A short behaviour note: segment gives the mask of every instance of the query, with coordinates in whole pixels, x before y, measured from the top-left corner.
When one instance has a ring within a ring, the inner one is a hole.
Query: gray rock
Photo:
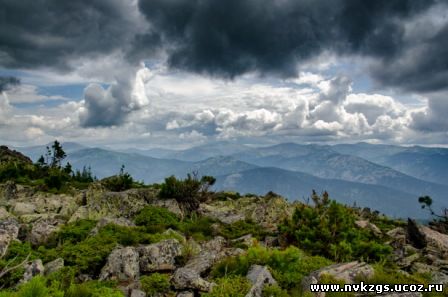
[[[313,272],[308,276],[303,278],[302,283],[302,287],[303,291],[310,291],[310,285],[319,283],[323,275],[328,275],[338,280],[342,280],[347,284],[351,284],[355,283],[355,278],[362,277],[368,279],[374,276],[374,269],[369,265],[363,262],[354,261],[354,262],[345,263],[337,264],[325,267]],[[322,297],[325,296],[325,292],[320,292],[317,295]]]
[[[50,262],[49,262],[44,265],[45,275],[49,275],[50,274],[58,271],[64,267],[64,259],[62,258],[58,258],[54,260]]]
[[[258,265],[252,265],[249,270],[247,277],[252,284],[250,291],[246,295],[246,297],[262,297],[263,288],[267,285],[273,285],[277,284],[277,283],[271,274],[267,267]]]
[[[97,222],[96,226],[92,229],[91,234],[91,235],[95,235],[98,234],[99,230],[107,225],[112,224],[120,226],[128,227],[132,227],[136,225],[131,221],[129,219],[123,218],[103,217]]]
[[[29,235],[29,240],[32,245],[40,245],[47,242],[51,235],[59,229],[59,227],[60,221],[53,219],[44,219],[38,221],[33,224],[33,226]]]
[[[381,236],[382,234],[381,230],[374,224],[366,220],[358,220],[354,222],[359,228],[368,230],[372,231],[373,234],[377,236]]]
[[[217,237],[212,240],[205,243],[201,246],[201,252],[189,260],[184,267],[191,270],[195,271],[199,274],[201,274],[212,267],[218,260],[226,256],[223,254],[223,250],[225,242],[225,239],[222,237]]]
[[[255,243],[255,238],[253,238],[252,234],[248,234],[243,236],[232,240],[232,243],[237,244],[242,244],[246,246],[247,247],[252,247]]]
[[[267,247],[275,247],[279,245],[279,241],[278,237],[270,236],[266,236],[264,241],[264,245]]]
[[[448,275],[444,273],[439,271],[436,271],[431,273],[432,279],[432,283],[437,284],[444,284],[444,285],[448,284]]]
[[[405,268],[410,266],[420,258],[420,254],[416,253],[415,253],[411,255],[403,258],[398,261],[397,260],[397,265],[402,268]]]
[[[418,225],[414,220],[408,219],[408,237],[409,241],[413,243],[416,248],[425,248],[427,253],[433,255],[438,258],[444,259],[448,259],[448,235],[438,232],[426,226]]]
[[[177,215],[181,218],[183,218],[184,215],[178,203],[175,199],[158,199],[151,201],[151,203],[152,205],[165,208],[171,212]]]
[[[16,202],[13,209],[13,213],[14,213],[19,216],[24,215],[30,214],[34,214],[36,210],[36,206],[35,205],[31,203],[21,202]]]
[[[101,280],[133,281],[139,278],[140,273],[139,266],[139,255],[135,248],[131,247],[125,247],[123,248],[118,248],[112,251],[108,257],[106,265],[102,269],[99,278]]]
[[[12,217],[13,217],[4,207],[0,207],[0,221],[8,219]]]
[[[4,184],[3,189],[3,193],[4,199],[8,200],[12,200],[17,198],[17,192],[18,194],[17,185],[12,181],[8,181]]]
[[[14,219],[9,219],[1,221],[0,222],[0,258],[2,258],[6,253],[11,242],[12,241],[18,238],[19,230],[19,226],[18,222]]]
[[[35,276],[40,275],[44,275],[45,268],[41,260],[39,259],[38,259],[26,264],[25,263],[24,269],[25,267],[25,271],[23,276],[22,283],[25,283],[32,279]]]
[[[132,289],[130,296],[131,297],[146,297],[146,293],[140,290],[136,289]]]
[[[210,282],[209,282],[202,278],[198,272],[194,270],[187,268],[178,268],[175,272],[171,280],[171,282],[177,290],[193,289],[198,290],[204,292],[210,292],[215,284]]]
[[[175,239],[169,239],[157,243],[141,247],[137,249],[139,256],[140,267],[140,271],[145,272],[167,271],[171,271],[175,270],[175,258],[182,254],[182,245]]]

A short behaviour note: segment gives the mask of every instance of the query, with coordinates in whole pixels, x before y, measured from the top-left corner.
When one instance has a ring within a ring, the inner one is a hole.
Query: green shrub
[[[363,259],[366,261],[379,261],[384,259],[391,253],[392,247],[377,242],[374,236],[368,231],[357,228],[355,224],[356,217],[354,211],[336,202],[329,199],[326,191],[321,198],[314,191],[312,197],[314,203],[314,207],[303,204],[297,207],[291,220],[279,228],[288,243],[294,244],[307,251],[316,255],[321,255],[339,261],[348,261],[354,259]]]
[[[124,165],[123,165],[120,170],[119,174],[109,177],[106,178],[101,181],[102,185],[108,190],[117,192],[124,191],[131,188],[134,183],[134,181],[132,177],[129,173],[124,171]]]
[[[265,286],[265,288],[263,290],[263,297],[288,297],[290,296],[287,291],[283,290],[282,288],[277,285],[268,285],[270,286]]]
[[[64,297],[124,297],[123,293],[116,289],[109,287],[109,283],[94,281],[89,282],[80,284],[72,284],[66,292]]]
[[[6,266],[13,267],[21,263],[29,256],[29,260],[33,260],[37,258],[37,254],[32,250],[30,243],[24,243],[17,241],[12,241],[5,256],[0,260],[0,271],[4,269]],[[24,271],[23,267],[16,269],[11,271],[2,277],[1,282],[4,287],[10,287],[16,284],[22,279]]]
[[[249,290],[251,286],[249,282],[246,277],[240,276],[230,276],[228,277],[224,277],[216,280],[217,285],[213,288],[211,292],[202,294],[201,296],[208,297],[245,297]]]
[[[201,216],[196,216],[194,215],[186,219],[179,224],[179,230],[183,233],[188,237],[192,237],[198,241],[203,241],[212,239],[216,235],[212,225],[218,222],[212,218]]]
[[[158,232],[162,232],[169,228],[177,228],[179,223],[179,218],[173,213],[164,208],[151,206],[147,206],[143,208],[135,218],[136,225],[140,226],[144,226],[150,232],[154,233]]]
[[[250,248],[246,254],[241,256],[228,258],[217,264],[212,270],[211,275],[214,277],[220,277],[228,275],[246,276],[251,265],[255,264],[268,266],[272,271],[273,276],[278,282],[281,287],[288,290],[300,287],[300,283],[303,277],[320,268],[331,264],[330,260],[317,256],[309,256],[297,248],[291,246],[284,250],[276,250],[259,247]]]
[[[238,238],[244,235],[251,234],[255,237],[259,239],[263,237],[268,233],[259,225],[251,220],[241,220],[230,224],[224,224],[221,230],[221,235],[228,239],[233,239]]]
[[[28,282],[20,286],[17,295],[19,297],[50,297],[48,288],[46,286],[46,281],[43,277],[37,276],[32,279]]]
[[[165,182],[161,186],[159,194],[160,198],[173,198],[177,201],[186,213],[190,214],[196,211],[199,207],[200,202],[206,200],[209,194],[208,189],[215,183],[216,179],[210,176],[204,176],[199,179],[196,174],[188,174],[186,179],[182,180],[175,177],[176,176],[171,176],[165,179]]]
[[[146,276],[142,276],[140,279],[142,290],[146,293],[148,297],[157,296],[158,296],[158,294],[168,293],[170,290],[170,277],[167,275],[158,273],[154,273]]]
[[[79,220],[72,223],[69,223],[61,227],[58,232],[53,235],[48,241],[47,246],[56,246],[57,244],[61,244],[76,243],[85,240],[89,235],[91,231],[96,225],[96,221],[90,220]]]

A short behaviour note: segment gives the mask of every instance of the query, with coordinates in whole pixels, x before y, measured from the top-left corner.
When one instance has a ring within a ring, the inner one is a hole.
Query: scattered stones
[[[277,284],[276,280],[272,276],[270,272],[266,266],[252,265],[249,270],[247,277],[252,284],[252,286],[246,297],[262,297],[263,288],[267,285],[273,285]]]
[[[182,245],[175,239],[169,239],[157,243],[141,247],[137,249],[139,255],[140,271],[145,272],[168,271],[174,271],[176,267],[175,264],[175,259],[182,254]]]
[[[102,269],[99,278],[101,280],[133,281],[139,278],[140,273],[139,266],[139,255],[135,248],[131,247],[126,247],[122,248],[118,248],[112,251],[112,252],[108,257],[106,265]]]

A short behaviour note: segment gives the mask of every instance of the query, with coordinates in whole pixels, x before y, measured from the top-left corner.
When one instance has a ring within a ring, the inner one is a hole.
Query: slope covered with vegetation
[[[321,283],[347,283],[364,281],[372,284],[389,283],[427,284],[448,282],[448,237],[443,220],[431,228],[409,221],[392,220],[374,211],[346,206],[333,201],[327,193],[311,193],[308,203],[290,203],[275,193],[270,192],[263,196],[211,191],[215,178],[208,176],[201,177],[194,173],[183,179],[168,176],[162,184],[147,185],[134,181],[122,166],[117,175],[98,181],[88,168],[74,173],[69,165],[61,166],[66,153],[57,141],[35,165],[23,155],[3,147],[0,151],[0,297],[51,296],[210,296],[313,296],[308,290],[310,278]],[[430,197],[420,199],[421,203],[431,210]],[[426,296],[447,296],[447,292],[423,293]],[[345,273],[351,277],[340,278]],[[354,293],[339,293],[346,296]]]

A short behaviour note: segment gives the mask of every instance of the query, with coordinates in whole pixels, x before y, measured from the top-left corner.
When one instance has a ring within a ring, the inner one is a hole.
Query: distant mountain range
[[[96,177],[101,178],[118,173],[122,164],[135,179],[150,183],[161,182],[166,177],[172,175],[183,177],[189,172],[196,171],[201,175],[212,175],[217,177],[216,189],[237,191],[244,193],[264,194],[269,191],[277,192],[292,200],[308,198],[313,189],[319,192],[327,190],[332,198],[347,204],[370,207],[392,216],[399,217],[410,216],[420,218],[426,217],[426,213],[420,209],[416,199],[422,195],[430,195],[434,200],[436,209],[448,205],[448,148],[407,147],[361,143],[356,144],[326,145],[304,145],[293,143],[286,143],[265,147],[255,147],[227,142],[217,142],[184,150],[150,149],[133,149],[118,151],[100,148],[89,148],[76,143],[64,143],[63,147],[68,155],[67,159],[77,170],[89,165]],[[17,149],[35,160],[45,152],[45,145]]]

